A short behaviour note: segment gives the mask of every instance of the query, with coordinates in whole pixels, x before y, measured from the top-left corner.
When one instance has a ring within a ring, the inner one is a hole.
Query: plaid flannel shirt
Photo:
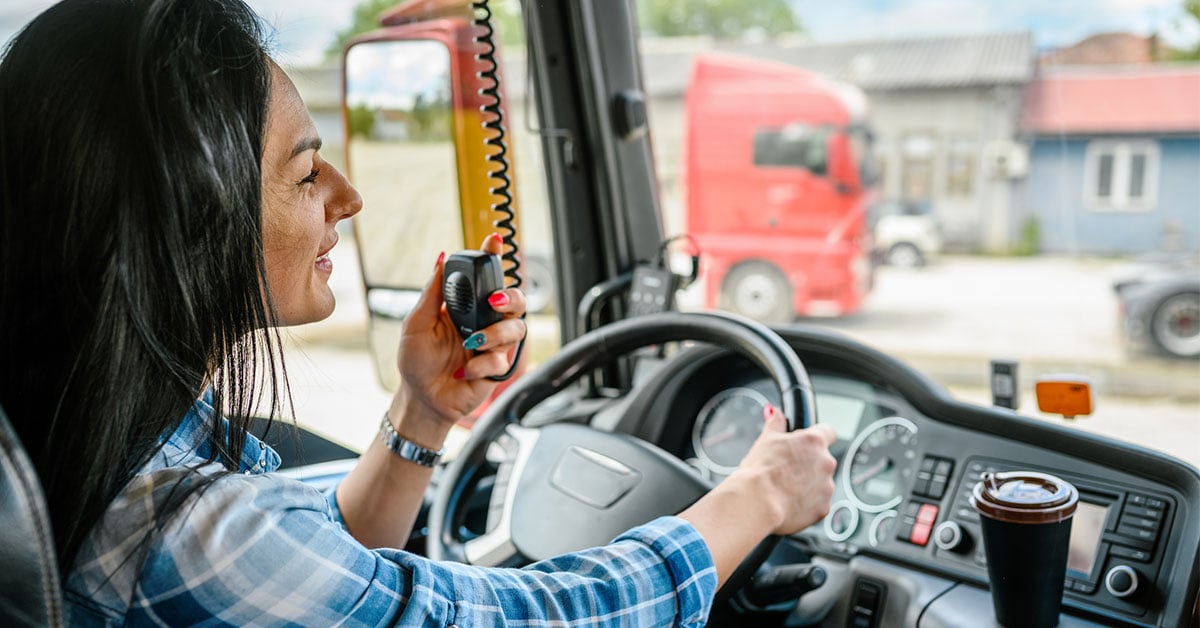
[[[678,517],[664,517],[626,532],[607,546],[560,556],[519,569],[487,568],[437,562],[396,549],[367,549],[346,532],[331,498],[304,484],[271,473],[280,463],[278,454],[258,439],[248,435],[238,474],[227,474],[187,501],[159,532],[152,529],[156,509],[171,490],[223,470],[209,462],[203,427],[214,416],[208,395],[193,406],[178,429],[114,501],[81,550],[64,586],[69,625],[338,626],[701,626],[706,621],[717,581],[710,551],[692,526]]]

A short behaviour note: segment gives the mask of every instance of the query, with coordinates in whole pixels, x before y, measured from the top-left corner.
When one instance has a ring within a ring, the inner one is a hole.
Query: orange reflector
[[[1067,418],[1090,415],[1094,407],[1094,399],[1091,382],[1088,378],[1074,375],[1055,375],[1040,378],[1036,381],[1035,389],[1039,410],[1045,413],[1062,415]]]

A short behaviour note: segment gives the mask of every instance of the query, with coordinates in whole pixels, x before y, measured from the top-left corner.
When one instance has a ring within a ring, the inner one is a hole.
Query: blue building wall
[[[1088,144],[1092,139],[1121,139],[1117,137],[1101,137],[1034,138],[1030,148],[1029,174],[1014,196],[1015,228],[1031,215],[1037,219],[1040,232],[1040,250],[1044,252],[1107,254],[1134,254],[1163,250],[1169,230],[1179,229],[1175,242],[1183,250],[1200,251],[1200,136],[1176,137],[1127,137],[1123,139],[1158,141],[1159,153],[1156,205],[1148,211],[1096,211],[1088,207],[1084,194],[1085,157]]]

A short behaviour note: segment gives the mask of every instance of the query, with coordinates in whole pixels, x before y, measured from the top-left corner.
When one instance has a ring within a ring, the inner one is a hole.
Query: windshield
[[[1200,262],[1200,11],[1195,2],[899,0],[822,3],[809,0],[676,1],[636,0],[645,97],[665,235],[689,234],[670,246],[676,272],[686,275],[694,252],[701,256],[700,277],[676,298],[680,310],[724,309],[776,325],[806,324],[832,328],[911,364],[962,399],[991,404],[994,361],[1016,366],[1015,404],[1021,413],[1156,449],[1200,465]],[[412,220],[457,220],[453,148],[448,146],[442,101],[449,90],[428,64],[411,68],[430,94],[375,111],[367,100],[351,111],[353,136],[346,140],[340,105],[340,52],[347,39],[377,27],[376,16],[396,3],[381,0],[249,3],[275,30],[276,56],[296,82],[323,137],[325,158],[343,169],[345,156],[383,154],[383,141],[396,141],[401,162],[362,157],[348,169],[367,202],[362,217],[389,211],[407,219],[369,229],[402,231]],[[305,348],[291,348],[288,362],[297,417],[347,443],[368,443],[389,394],[378,385],[367,351],[367,310],[353,247],[339,247],[333,283],[339,309],[329,321],[292,331]],[[557,350],[559,315],[554,301],[555,255],[540,143],[544,134],[532,110],[519,2],[495,0],[527,282],[533,364]],[[1034,385],[1047,376],[1087,379],[1095,392],[1095,414],[1071,420],[1039,411]],[[421,286],[441,244],[432,239],[396,246],[404,261],[378,277],[401,287]],[[22,0],[0,14],[3,39],[51,2]],[[371,187],[401,181],[440,192],[402,197]]]
[[[1017,363],[1016,404],[1021,413],[1130,441],[1199,463],[1200,303],[1195,255],[1200,243],[1200,24],[1195,6],[1180,2],[1114,3],[1074,2],[806,2],[686,3],[640,0],[641,49],[667,232],[688,233],[697,241],[705,271],[680,301],[686,309],[725,309],[776,324],[813,324],[836,329],[914,365],[960,397],[990,405],[992,360]],[[1034,390],[1037,380],[1058,374],[1089,380],[1096,394],[1095,414],[1073,420],[1039,412]],[[800,167],[818,177],[766,177],[761,170]],[[844,127],[819,126],[840,119],[852,120],[870,133],[850,138]]]

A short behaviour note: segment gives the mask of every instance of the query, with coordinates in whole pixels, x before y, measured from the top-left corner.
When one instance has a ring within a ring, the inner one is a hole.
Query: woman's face
[[[320,137],[294,85],[279,67],[272,63],[271,90],[262,162],[263,210],[263,242],[268,287],[280,325],[296,325],[324,319],[332,313],[335,301],[327,282],[333,269],[328,254],[337,241],[336,223],[357,213],[362,207],[362,198],[341,173],[319,156]]]

